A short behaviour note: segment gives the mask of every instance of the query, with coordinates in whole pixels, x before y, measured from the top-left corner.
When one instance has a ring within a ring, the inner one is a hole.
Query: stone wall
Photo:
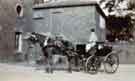
[[[0,0],[0,57],[1,59],[5,59],[5,58],[7,59],[14,54],[14,47],[15,43],[14,45],[15,38],[14,29],[15,29],[16,17],[15,6],[17,2],[17,0],[11,0],[13,1],[9,0]]]
[[[118,54],[119,55],[120,63],[123,64],[135,64],[135,43],[130,43],[132,44],[126,43],[118,43],[113,45],[115,50],[121,50],[123,51]]]

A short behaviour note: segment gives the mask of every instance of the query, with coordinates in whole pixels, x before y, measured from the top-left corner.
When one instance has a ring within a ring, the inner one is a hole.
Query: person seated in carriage
[[[112,47],[108,45],[103,45],[106,43],[102,41],[99,41],[97,36],[95,32],[95,29],[91,29],[91,33],[89,38],[89,42],[90,43],[86,44],[86,53],[89,55],[97,54],[95,55],[99,54],[97,55],[101,56],[99,55],[103,56],[110,52],[111,52],[112,48]]]
[[[88,42],[90,43],[86,44],[86,49],[85,47],[86,53],[88,53],[92,50],[93,50],[95,45],[96,45],[97,40],[98,42],[98,38],[95,32],[95,28],[94,30],[92,27],[90,37],[89,36],[89,41]]]

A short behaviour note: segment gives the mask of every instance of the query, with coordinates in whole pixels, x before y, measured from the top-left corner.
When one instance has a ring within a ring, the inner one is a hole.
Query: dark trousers
[[[75,61],[73,62],[75,67],[76,67],[76,71],[79,71],[79,67],[78,69],[79,65],[79,57],[77,56],[67,56],[68,60],[68,72],[72,72],[72,61]]]
[[[46,61],[47,59],[47,63],[46,72],[49,73],[53,73],[53,48],[51,47],[47,48],[46,47],[47,56]]]

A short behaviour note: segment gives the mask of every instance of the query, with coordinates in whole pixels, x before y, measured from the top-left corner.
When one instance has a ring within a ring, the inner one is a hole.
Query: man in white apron
[[[95,29],[91,29],[91,33],[89,38],[89,42],[90,43],[86,44],[86,52],[88,52],[96,43],[97,40],[98,42],[98,38],[95,32]]]

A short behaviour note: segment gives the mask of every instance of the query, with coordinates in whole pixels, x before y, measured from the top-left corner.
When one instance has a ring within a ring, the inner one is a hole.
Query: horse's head
[[[28,41],[29,41],[33,44],[37,43],[38,41],[37,37],[32,33],[27,33],[25,37],[23,38]]]
[[[38,42],[40,46],[43,47],[45,46],[45,42],[47,45],[47,43],[50,38],[50,37],[45,34],[34,32],[30,33],[35,37],[37,44]]]

